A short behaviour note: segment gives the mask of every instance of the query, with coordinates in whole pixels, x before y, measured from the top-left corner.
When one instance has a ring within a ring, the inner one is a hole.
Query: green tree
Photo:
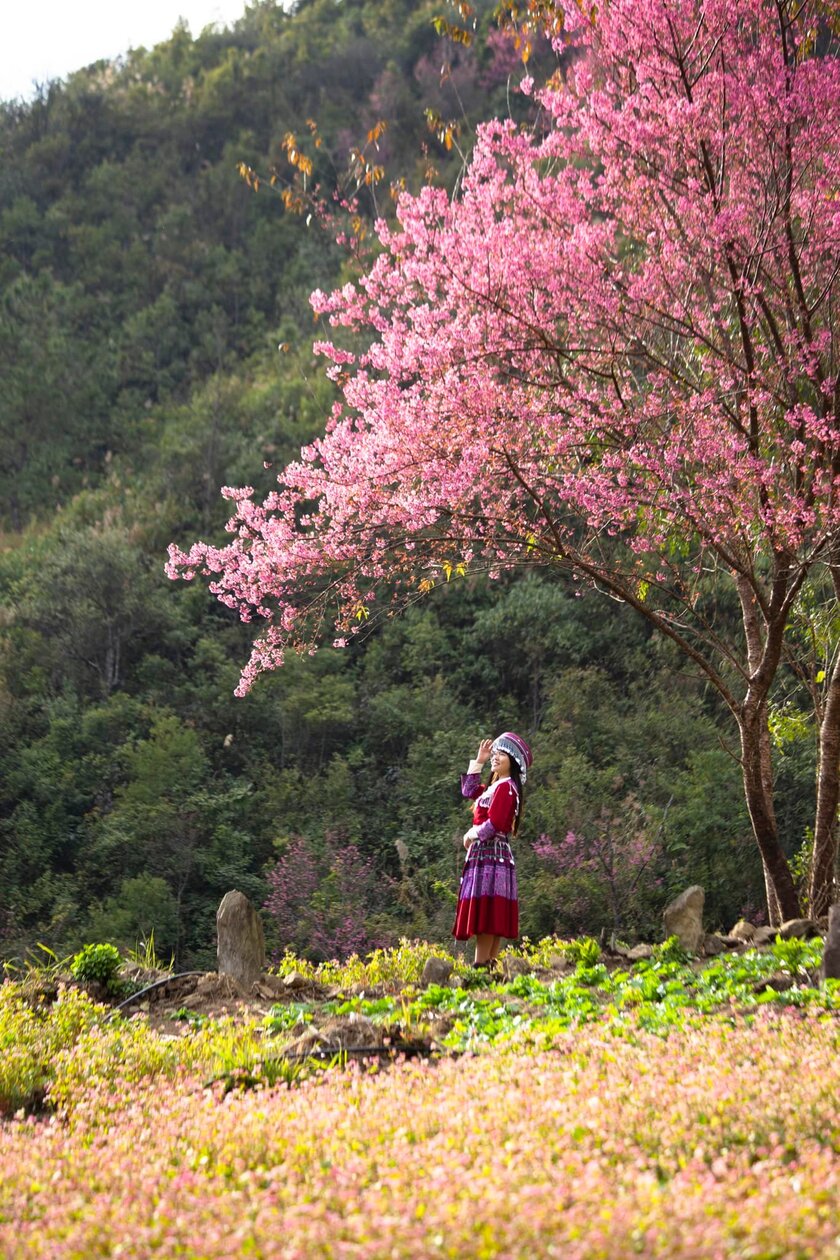
[[[0,519],[18,531],[42,503],[58,504],[100,468],[108,447],[106,409],[112,387],[112,355],[107,344],[95,335],[100,316],[78,286],[63,286],[45,273],[37,277],[20,276],[0,294],[0,429]]]
[[[108,527],[58,534],[27,589],[19,590],[17,615],[21,625],[37,631],[47,648],[51,679],[58,690],[66,682],[90,697],[106,696],[122,684],[132,664],[147,645],[164,632],[168,619],[166,592],[159,575],[153,575],[152,561],[122,528]]]

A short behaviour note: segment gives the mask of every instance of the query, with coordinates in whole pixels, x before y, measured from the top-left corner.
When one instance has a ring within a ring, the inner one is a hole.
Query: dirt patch
[[[296,1038],[283,1048],[284,1057],[302,1057],[318,1053],[332,1053],[349,1049],[383,1049],[386,1045],[387,1031],[384,1026],[374,1024],[372,1020],[362,1015],[352,1015],[344,1017],[332,1017],[320,1028],[310,1026]]]
[[[441,1051],[435,1036],[431,1034],[410,1036],[397,1026],[381,1025],[360,1014],[353,1013],[348,1016],[330,1018],[320,1027],[309,1026],[297,1037],[279,1051],[277,1057],[291,1061],[310,1058],[319,1059],[341,1054],[354,1059],[376,1058],[384,1060],[418,1056],[429,1057]]]
[[[265,973],[249,989],[245,989],[230,976],[216,972],[163,975],[155,976],[136,993],[118,1004],[119,1012],[127,1017],[143,1014],[153,1028],[182,1033],[189,1030],[200,1017],[215,1019],[228,1018],[238,1022],[261,1020],[275,1005],[292,1002],[318,1003],[337,995],[340,991],[300,977],[293,977],[291,985],[286,978]]]
[[[241,1020],[260,1017],[268,1008],[265,1002],[244,992],[231,977],[212,972],[158,977],[135,994],[119,1003],[118,1008],[122,1015],[129,1017],[139,1014],[145,1015],[150,1025],[156,1028],[166,1027],[170,1032],[187,1031],[191,1025],[189,1015],[217,1018],[230,1017]],[[184,1012],[185,1018],[177,1020],[178,1012]]]

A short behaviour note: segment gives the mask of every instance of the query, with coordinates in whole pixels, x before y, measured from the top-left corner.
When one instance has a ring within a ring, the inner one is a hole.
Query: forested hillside
[[[308,295],[352,275],[353,259],[312,216],[291,213],[280,195],[290,179],[289,135],[306,144],[325,200],[353,159],[381,120],[374,160],[388,173],[375,192],[361,186],[360,215],[390,214],[388,179],[456,181],[475,120],[528,107],[508,86],[517,58],[492,32],[492,4],[480,5],[477,38],[468,47],[441,40],[433,22],[442,5],[412,0],[302,0],[291,12],[264,0],[227,31],[177,29],[165,44],[80,71],[27,104],[5,104],[0,121],[0,954],[16,958],[39,941],[62,953],[95,939],[131,946],[154,929],[157,949],[187,967],[211,961],[217,901],[234,886],[268,907],[274,948],[289,944],[316,959],[414,936],[448,938],[468,817],[456,781],[481,736],[515,728],[530,740],[536,760],[518,846],[523,932],[655,933],[664,901],[692,881],[706,887],[709,928],[760,910],[764,887],[743,801],[734,731],[721,707],[675,653],[624,606],[536,571],[498,580],[455,580],[347,649],[293,659],[240,700],[233,695],[251,633],[203,587],[170,583],[163,570],[168,543],[226,536],[220,487],[248,484],[269,492],[277,469],[324,428],[334,391],[311,347],[317,332]],[[774,703],[780,833],[792,858],[802,845],[814,786],[814,742],[785,673]],[[263,175],[257,191],[240,176],[242,164]],[[441,119],[457,121],[452,147],[442,137]]]

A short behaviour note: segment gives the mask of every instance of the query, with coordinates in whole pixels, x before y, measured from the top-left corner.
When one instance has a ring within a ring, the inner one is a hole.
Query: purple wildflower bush
[[[836,1102],[840,1079],[837,1024],[784,1011],[764,1014],[757,1022],[704,1020],[660,1038],[636,1026],[620,1037],[595,1023],[555,1037],[551,1048],[523,1054],[522,1049],[432,1063],[400,1062],[387,1071],[351,1070],[310,1079],[298,1086],[244,1093],[205,1086],[206,1074],[170,1074],[165,1091],[159,1078],[115,1072],[113,1056],[92,1056],[91,1070],[64,1081],[60,1112],[47,1118],[9,1117],[0,1126],[0,1252],[7,1260],[174,1257],[215,1260],[239,1255],[284,1260],[318,1255],[339,1260],[410,1260],[435,1256],[474,1260],[513,1256],[583,1258],[810,1257],[836,1255],[840,1146]]]
[[[304,837],[294,837],[285,851],[267,874],[270,891],[263,908],[270,917],[271,930],[281,951],[289,948],[316,960],[343,959],[377,948],[384,943],[371,920],[379,903],[379,881],[373,866],[340,831],[328,831],[322,845],[317,847]]]
[[[532,850],[549,881],[543,880],[542,893],[553,901],[557,927],[562,932],[592,931],[593,926],[605,926],[618,933],[656,926],[662,887],[660,866],[663,855],[660,833],[637,804],[625,803],[619,811],[604,807],[591,825],[568,831],[560,840],[544,832],[532,843]]]

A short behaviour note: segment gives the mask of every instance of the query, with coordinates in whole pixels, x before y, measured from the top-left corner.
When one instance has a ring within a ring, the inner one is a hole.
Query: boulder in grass
[[[285,990],[293,990],[305,988],[308,983],[306,979],[300,972],[295,970],[286,974],[282,979],[282,983]]]
[[[217,956],[219,973],[230,977],[248,989],[259,977],[265,966],[265,953],[264,934],[260,916],[248,898],[237,890],[232,890],[223,897],[217,912]]]
[[[756,929],[754,925],[747,920],[741,919],[734,925],[729,934],[730,937],[738,941],[751,943],[754,939],[756,934]]]
[[[625,943],[617,942],[612,945],[611,952],[620,958],[628,960],[632,962],[649,959],[653,956],[653,946],[646,943],[640,943],[631,947]]]
[[[779,931],[777,927],[765,926],[756,927],[751,943],[757,947],[773,943]]]
[[[715,957],[727,951],[729,947],[726,939],[717,933],[712,933],[705,936],[703,942],[703,952],[706,957]]]
[[[454,967],[452,960],[434,956],[430,956],[426,961],[421,978],[422,986],[437,985],[441,986],[446,985],[453,971]]]
[[[782,940],[797,939],[808,939],[818,934],[817,926],[813,920],[805,918],[798,918],[785,921],[775,931]]]
[[[820,974],[822,980],[831,979],[835,980],[840,979],[840,904],[834,904],[829,911],[827,933],[822,964]]]
[[[686,952],[695,954],[699,952],[705,936],[702,919],[705,896],[703,888],[697,884],[688,888],[667,906],[663,914],[663,922],[666,939],[675,935]]]
[[[532,974],[534,970],[534,964],[527,959],[523,957],[515,955],[508,955],[502,961],[502,973],[505,980],[510,981],[521,975],[525,975]]]
[[[286,991],[285,978],[276,974],[268,973],[264,973],[254,987],[260,990],[259,996],[270,999],[275,998],[282,997]]]

